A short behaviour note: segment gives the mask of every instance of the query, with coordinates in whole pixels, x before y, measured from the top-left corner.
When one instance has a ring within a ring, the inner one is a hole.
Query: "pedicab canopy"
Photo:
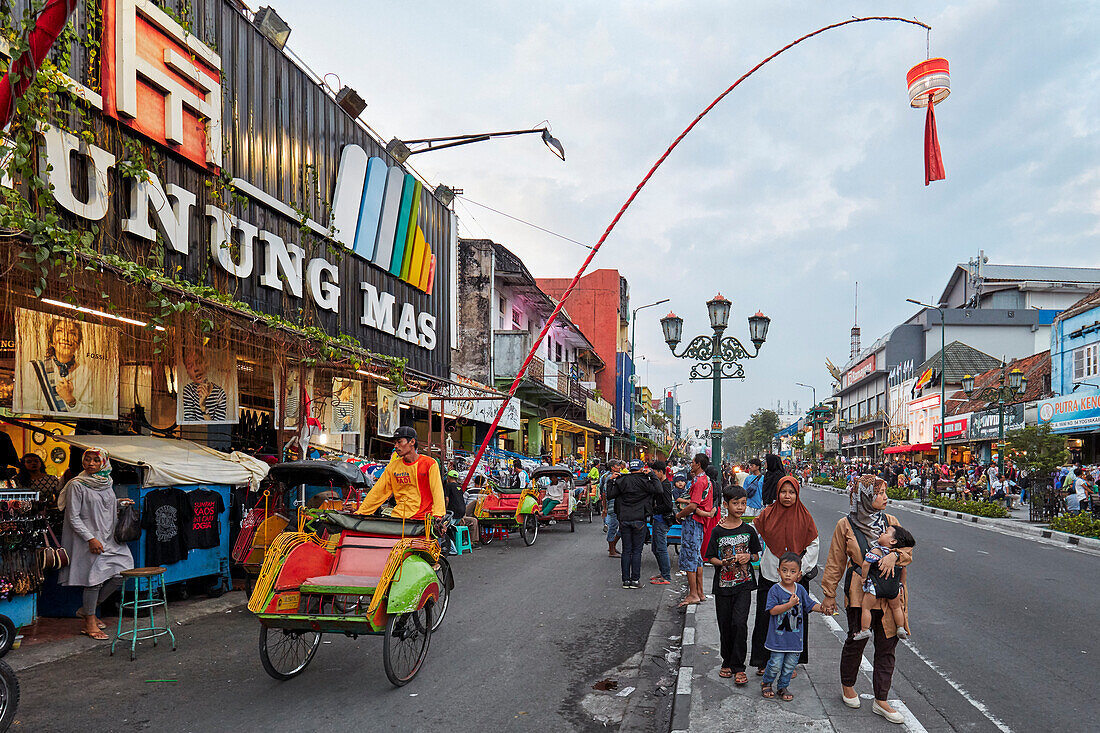
[[[917,64],[908,71],[907,76],[908,89],[911,106],[915,108],[927,107],[925,134],[925,158],[926,186],[933,180],[944,180],[945,174],[935,123],[934,105],[947,98],[950,93],[950,78],[948,61],[943,58],[933,58]]]
[[[74,435],[70,436],[52,436],[57,440],[83,449],[98,448],[106,451],[111,459],[142,468],[142,487],[162,487],[201,484],[238,485],[258,482],[268,474],[269,465],[242,452],[225,453],[190,441],[158,438],[149,436]]]

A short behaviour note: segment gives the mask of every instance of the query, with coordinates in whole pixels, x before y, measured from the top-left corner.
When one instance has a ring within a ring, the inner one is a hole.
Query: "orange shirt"
[[[392,517],[422,519],[430,514],[441,517],[445,512],[445,508],[441,477],[438,463],[430,457],[422,455],[413,463],[409,464],[399,457],[394,457],[386,467],[381,477],[363,500],[356,514],[372,514],[392,495],[395,499],[396,505],[392,513]]]

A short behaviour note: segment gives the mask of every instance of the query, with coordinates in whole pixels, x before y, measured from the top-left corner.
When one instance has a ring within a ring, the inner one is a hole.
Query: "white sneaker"
[[[860,640],[869,639],[872,635],[871,629],[865,629],[857,632],[852,636],[853,640]]]
[[[891,712],[886,710],[880,706],[877,700],[872,703],[872,709],[874,713],[883,717],[890,722],[898,724],[904,723],[904,718],[899,712],[895,711]]]
[[[899,627],[896,632],[897,638],[904,640],[908,638],[910,634],[904,627]]]

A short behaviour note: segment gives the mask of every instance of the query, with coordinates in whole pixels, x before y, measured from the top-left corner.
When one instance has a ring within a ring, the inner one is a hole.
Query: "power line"
[[[572,243],[591,249],[593,246],[568,237],[535,224],[515,216],[506,213],[484,204],[472,200],[465,196],[458,196],[457,198],[493,212],[522,224],[529,226],[543,232]]]

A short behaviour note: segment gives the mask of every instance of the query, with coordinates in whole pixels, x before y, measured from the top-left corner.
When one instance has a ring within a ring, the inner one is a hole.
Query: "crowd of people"
[[[785,466],[777,455],[750,459],[741,467],[712,465],[707,455],[698,453],[686,467],[662,461],[608,461],[599,477],[609,556],[619,558],[623,589],[641,589],[639,574],[648,521],[652,529],[652,548],[660,572],[649,584],[667,584],[672,576],[666,538],[669,527],[681,525],[678,572],[688,580],[681,608],[713,601],[719,631],[722,665],[718,676],[746,686],[750,666],[760,678],[761,696],[786,702],[794,698],[789,686],[797,665],[809,661],[808,613],[835,614],[842,601],[850,628],[841,654],[840,683],[843,704],[856,709],[862,704],[855,688],[864,646],[873,639],[873,712],[897,724],[904,719],[888,702],[897,642],[909,634],[906,567],[911,563],[916,539],[885,511],[887,481],[874,474],[859,475],[852,483],[851,512],[837,522],[826,547],[826,563],[821,578],[821,603],[809,596],[809,582],[817,577],[822,546],[815,520],[801,500],[799,475],[810,467]],[[714,570],[708,596],[705,587],[704,569]],[[755,597],[756,610],[749,633],[750,609]]]

